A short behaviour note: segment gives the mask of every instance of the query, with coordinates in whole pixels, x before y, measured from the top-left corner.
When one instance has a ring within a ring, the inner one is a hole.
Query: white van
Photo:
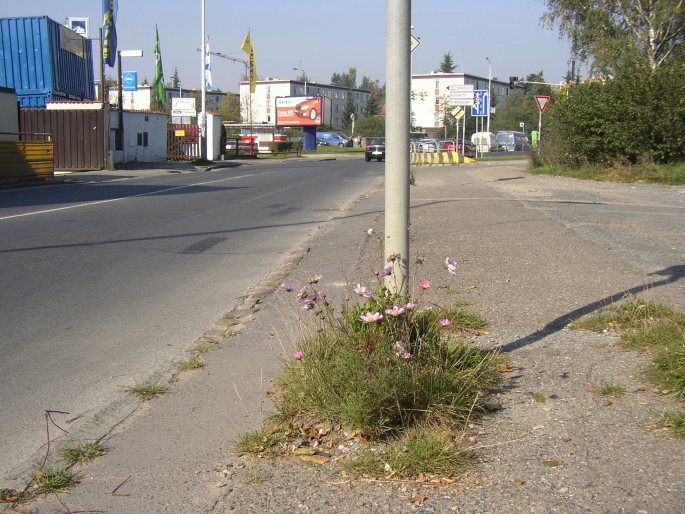
[[[471,135],[471,141],[475,148],[477,152],[481,153],[486,152],[492,152],[497,151],[497,142],[496,135],[491,132],[477,132]]]

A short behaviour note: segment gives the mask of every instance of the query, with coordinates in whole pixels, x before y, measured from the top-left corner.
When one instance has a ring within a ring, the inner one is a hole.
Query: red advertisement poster
[[[300,96],[296,97],[276,97],[276,126],[316,126],[321,125],[322,97],[311,97]]]

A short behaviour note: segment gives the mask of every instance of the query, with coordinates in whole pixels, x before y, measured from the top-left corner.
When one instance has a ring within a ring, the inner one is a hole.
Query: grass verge
[[[616,164],[609,166],[589,166],[578,168],[567,168],[543,166],[530,168],[529,173],[562,176],[587,180],[606,181],[626,183],[642,182],[675,185],[685,185],[685,163],[662,165],[649,163],[636,165]]]
[[[649,353],[652,358],[645,371],[646,378],[658,386],[663,393],[671,395],[682,400],[685,399],[685,314],[673,310],[667,307],[633,297],[624,302],[612,305],[594,314],[569,325],[571,329],[584,329],[600,332],[608,330],[618,332],[621,336],[620,343],[623,347]]]

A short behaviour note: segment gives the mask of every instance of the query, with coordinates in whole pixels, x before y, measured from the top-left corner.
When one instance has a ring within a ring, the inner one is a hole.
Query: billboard
[[[276,125],[285,127],[298,126],[316,126],[321,125],[322,98],[310,96],[292,96],[290,97],[278,97],[275,99],[276,103]]]

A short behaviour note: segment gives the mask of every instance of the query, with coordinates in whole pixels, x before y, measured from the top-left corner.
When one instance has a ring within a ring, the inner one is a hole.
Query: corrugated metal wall
[[[0,141],[0,183],[10,183],[22,181],[29,179],[54,179],[53,156],[53,143],[46,141]]]
[[[48,133],[52,135],[55,148],[55,170],[86,170],[101,169],[106,167],[106,149],[108,133],[108,119],[105,110],[57,110],[35,109],[20,109],[20,131],[24,133]],[[24,135],[24,140],[31,137]]]
[[[0,19],[0,86],[15,89],[22,107],[45,107],[46,101],[54,99],[79,100],[94,99],[95,96],[91,40],[86,39],[48,17],[5,18]]]

